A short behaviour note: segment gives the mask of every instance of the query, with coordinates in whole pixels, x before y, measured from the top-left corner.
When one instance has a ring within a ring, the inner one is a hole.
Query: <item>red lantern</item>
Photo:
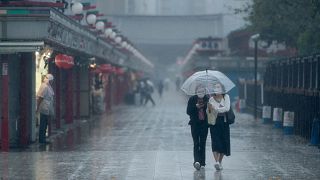
[[[116,72],[114,72],[118,75],[120,75],[124,74],[124,72],[123,68],[116,68]]]
[[[112,72],[116,74],[117,70],[117,68],[116,67],[112,67]]]
[[[112,72],[113,68],[110,64],[103,64],[99,66],[99,70],[103,73],[108,73]]]
[[[59,54],[57,55],[56,55],[55,59],[55,63],[57,67],[65,69],[69,69],[73,67],[74,65],[74,60],[72,56],[70,56],[63,54]]]
[[[94,74],[98,74],[103,72],[98,68],[93,68],[95,69],[90,69],[90,72]]]

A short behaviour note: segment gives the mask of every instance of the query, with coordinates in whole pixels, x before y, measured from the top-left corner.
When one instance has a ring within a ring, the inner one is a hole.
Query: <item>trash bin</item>
[[[263,110],[262,115],[263,122],[264,124],[271,123],[271,106],[263,106]]]
[[[317,145],[319,144],[320,128],[320,119],[317,117],[313,119],[312,127],[311,136],[311,145]]]
[[[283,125],[283,133],[286,135],[291,135],[293,134],[294,126],[294,112],[286,111],[284,112]]]
[[[246,103],[245,99],[240,99],[239,102],[239,108],[241,113],[243,113],[246,107]]]
[[[273,117],[274,127],[277,128],[282,128],[282,108],[274,108],[273,111]]]

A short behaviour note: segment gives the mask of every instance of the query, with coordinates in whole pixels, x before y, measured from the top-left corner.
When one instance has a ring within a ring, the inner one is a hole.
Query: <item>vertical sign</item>
[[[8,76],[8,57],[7,55],[3,55],[2,66],[2,108],[1,127],[1,145],[2,151],[9,151],[9,133],[8,110],[9,109],[8,106],[8,82],[9,77]]]
[[[3,64],[2,62],[2,75],[4,76],[8,75],[8,63],[4,62]]]

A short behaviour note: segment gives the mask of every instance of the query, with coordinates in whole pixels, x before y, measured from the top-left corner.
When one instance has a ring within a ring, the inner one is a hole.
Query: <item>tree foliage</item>
[[[275,39],[279,42],[285,42],[287,46],[297,48],[301,55],[302,54],[313,53],[320,52],[320,0],[252,0],[253,3],[246,8],[242,10],[248,13],[247,19],[250,23],[250,28],[256,32],[260,33],[262,39],[270,42]]]

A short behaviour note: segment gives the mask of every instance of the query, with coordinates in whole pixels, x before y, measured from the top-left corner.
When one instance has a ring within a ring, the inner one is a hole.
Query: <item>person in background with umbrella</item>
[[[229,156],[230,156],[230,130],[229,125],[226,121],[226,114],[230,109],[230,99],[223,86],[219,83],[218,83],[214,85],[215,92],[214,92],[212,97],[210,97],[208,105],[208,110],[217,114],[215,122],[215,124],[209,124],[211,137],[212,146],[212,150],[215,161],[214,167],[218,170],[222,170],[223,169],[222,164],[222,162],[224,155]]]
[[[154,106],[156,105],[152,97],[152,93],[154,92],[154,86],[152,82],[148,79],[143,82],[145,82],[144,85],[145,83],[144,88],[144,96],[145,100],[144,105],[147,105],[148,101],[152,101],[151,102],[153,105]]]
[[[204,86],[200,85],[199,84],[196,88],[195,93],[196,95],[191,96],[188,101],[187,110],[187,114],[189,115],[190,119],[189,124],[191,127],[191,133],[193,140],[194,146],[193,150],[194,160],[194,167],[199,171],[201,167],[205,167],[205,149],[208,132],[208,126],[206,110],[209,97],[206,94],[206,90]]]

